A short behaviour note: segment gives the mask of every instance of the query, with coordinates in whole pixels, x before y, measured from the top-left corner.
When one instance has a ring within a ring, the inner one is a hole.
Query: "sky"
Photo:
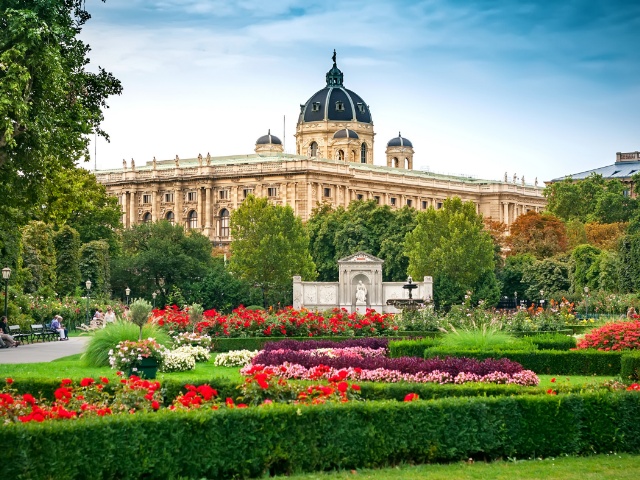
[[[400,133],[414,144],[414,169],[498,180],[506,173],[533,183],[613,164],[616,152],[640,151],[640,2],[632,0],[534,0],[528,1],[456,0],[395,1],[387,0],[156,0],[93,0],[86,5],[93,18],[85,25],[80,37],[91,46],[89,70],[102,66],[123,82],[123,95],[109,99],[103,126],[110,136],[110,144],[100,138],[91,147],[90,169],[121,168],[123,158],[141,165],[152,159],[195,158],[198,154],[215,156],[253,154],[257,138],[270,132],[284,140],[286,153],[296,153],[294,133],[300,106],[325,85],[334,48],[346,87],[361,96],[371,109],[375,130],[374,164],[386,165],[385,144]]]

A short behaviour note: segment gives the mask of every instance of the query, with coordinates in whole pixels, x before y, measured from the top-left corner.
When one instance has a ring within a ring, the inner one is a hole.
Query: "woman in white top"
[[[108,309],[104,315],[103,329],[105,327],[107,323],[112,323],[116,320],[115,314],[112,308],[110,306],[106,308]]]

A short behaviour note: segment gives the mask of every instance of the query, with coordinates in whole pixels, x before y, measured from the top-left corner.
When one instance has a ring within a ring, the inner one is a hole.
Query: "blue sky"
[[[529,184],[614,163],[616,151],[640,151],[640,2],[615,0],[601,1],[477,1],[429,0],[424,1],[344,0],[340,2],[309,0],[213,0],[111,0],[89,3],[91,18],[81,36],[92,46],[91,65],[99,65],[114,73],[123,83],[123,95],[110,101],[103,126],[111,136],[111,143],[97,140],[97,169],[121,167],[123,157],[139,165],[152,159],[188,158],[209,152],[212,156],[253,153],[255,140],[269,130],[285,140],[286,152],[295,153],[295,125],[300,104],[324,86],[334,47],[346,87],[358,93],[371,107],[375,128],[374,163],[383,166],[385,144],[400,131],[415,145],[414,168],[493,179],[523,175]]]

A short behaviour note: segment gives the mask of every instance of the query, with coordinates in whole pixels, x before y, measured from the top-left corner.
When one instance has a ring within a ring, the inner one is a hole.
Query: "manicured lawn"
[[[585,457],[564,457],[552,459],[507,461],[486,463],[482,462],[467,463],[463,462],[442,465],[436,464],[416,466],[402,466],[377,470],[365,469],[336,472],[272,477],[277,479],[300,480],[356,479],[395,480],[416,480],[420,479],[439,480],[477,480],[491,479],[496,480],[531,479],[593,480],[609,479],[634,480],[640,477],[640,456],[624,454],[610,454]]]
[[[0,378],[11,377],[15,379],[26,378],[42,378],[59,379],[66,378],[79,379],[85,377],[97,377],[102,376],[115,377],[116,371],[108,367],[97,368],[84,366],[80,359],[80,354],[77,354],[45,363],[19,364],[0,364]],[[198,363],[195,370],[185,372],[167,373],[158,372],[157,380],[161,382],[167,378],[180,380],[187,379],[196,381],[214,378],[228,378],[240,382],[241,378],[238,367],[220,367],[213,365],[213,357],[208,363]]]

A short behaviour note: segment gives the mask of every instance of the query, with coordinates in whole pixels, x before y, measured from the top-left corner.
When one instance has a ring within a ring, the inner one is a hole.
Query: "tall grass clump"
[[[507,332],[501,329],[499,325],[484,324],[478,327],[480,328],[456,329],[452,326],[441,339],[441,346],[455,350],[494,350],[498,349],[531,350],[535,348],[530,339],[525,338],[521,339],[517,339]]]
[[[139,339],[140,329],[138,325],[125,320],[119,320],[103,328],[96,331],[90,340],[82,357],[83,361],[86,365],[94,367],[109,366],[109,350],[115,348],[118,343],[125,340],[135,341]],[[168,334],[161,327],[151,324],[147,324],[142,327],[142,334],[144,338],[153,338],[159,343],[163,345],[169,345],[171,340]]]

